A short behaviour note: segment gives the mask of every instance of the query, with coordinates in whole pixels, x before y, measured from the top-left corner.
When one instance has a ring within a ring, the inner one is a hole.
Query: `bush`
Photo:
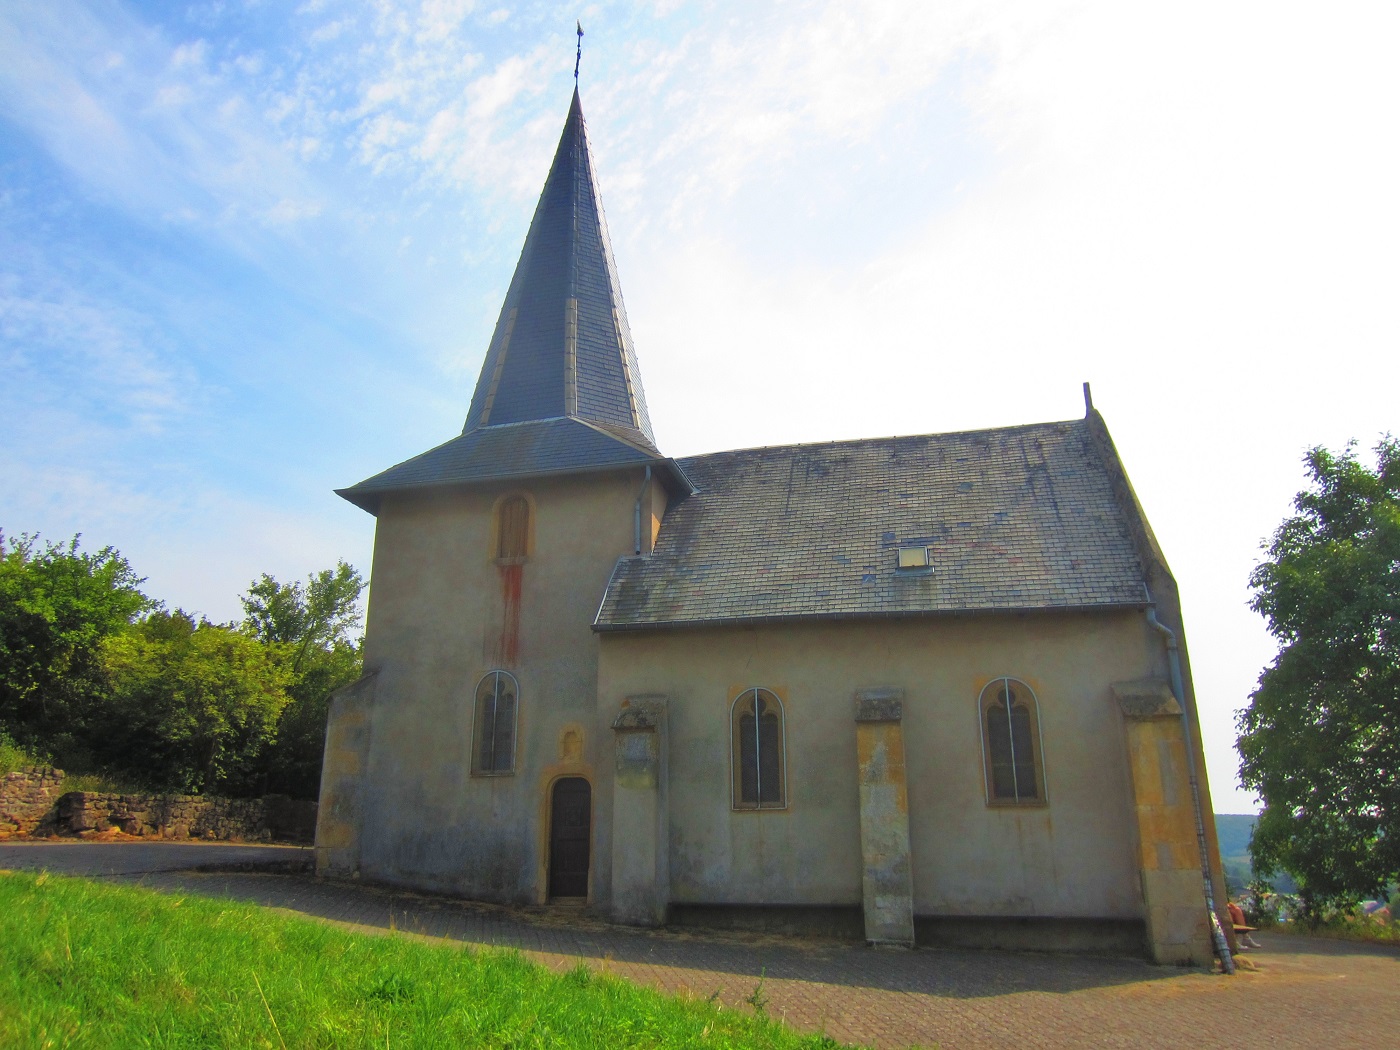
[[[48,765],[46,757],[22,748],[4,731],[0,729],[0,775],[42,765]]]

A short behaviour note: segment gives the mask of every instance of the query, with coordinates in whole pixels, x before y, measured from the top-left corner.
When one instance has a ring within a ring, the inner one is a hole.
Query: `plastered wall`
[[[357,774],[353,815],[335,826],[337,847],[366,877],[503,901],[536,902],[544,899],[549,787],[560,776],[582,776],[594,784],[594,883],[607,865],[597,844],[605,841],[607,795],[597,782],[599,767],[610,768],[612,739],[596,730],[597,643],[589,626],[616,558],[633,551],[635,502],[642,487],[641,470],[386,499],[379,515],[365,645],[365,671],[375,676],[370,724],[361,737],[365,754],[350,756]],[[479,679],[493,668],[509,671],[519,683],[515,773],[507,776],[471,775],[473,699]],[[529,556],[504,565],[495,558],[494,510],[500,499],[515,492],[526,494],[533,508]],[[649,544],[650,504],[643,502],[643,539]],[[344,844],[348,826],[354,834],[353,851]]]
[[[1124,725],[1110,687],[1114,680],[1165,673],[1164,657],[1147,633],[1141,613],[1128,611],[874,621],[606,635],[600,639],[599,697],[604,710],[613,698],[643,692],[667,695],[672,740],[670,858],[672,900],[697,903],[858,904],[861,900],[861,860],[854,696],[859,689],[902,689],[915,913],[979,916],[1142,917],[1143,911]],[[1044,806],[1000,807],[986,804],[977,700],[986,682],[1004,674],[1028,683],[1038,698],[1048,800]],[[730,807],[728,704],[741,690],[755,686],[770,688],[784,701],[786,724],[788,809],[780,812],[736,812]]]
[[[321,869],[490,900],[541,903],[546,896],[550,786],[561,776],[583,776],[592,786],[592,858],[588,898],[599,911],[609,911],[614,858],[630,847],[612,841],[616,720],[625,697],[652,696],[665,700],[667,744],[664,897],[682,904],[861,905],[863,875],[855,697],[863,691],[893,690],[901,697],[914,914],[931,916],[1143,919],[1142,852],[1124,721],[1110,687],[1116,681],[1165,676],[1165,654],[1138,610],[987,615],[595,634],[589,625],[616,558],[632,553],[641,470],[386,500],[379,519],[366,644],[366,679],[337,700],[330,728],[318,843]],[[984,685],[1001,675],[1021,679],[1037,697],[1047,798],[1043,805],[1001,807],[986,803],[978,700]],[[785,705],[786,809],[736,812],[731,805],[730,704],[755,685],[772,690]],[[514,775],[487,777],[470,774],[474,690],[482,675],[495,668],[516,676],[520,695]],[[533,511],[529,554],[505,564],[495,557],[495,507],[513,492],[527,495]],[[663,496],[653,482],[642,502],[642,544],[649,549]],[[1191,894],[1183,890],[1171,899],[1189,908]]]

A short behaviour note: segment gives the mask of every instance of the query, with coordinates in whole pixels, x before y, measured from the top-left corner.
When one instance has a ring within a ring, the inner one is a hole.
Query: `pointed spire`
[[[577,86],[561,137],[494,332],[463,431],[531,420],[570,417],[625,430],[645,438],[646,446],[655,446],[597,186]]]

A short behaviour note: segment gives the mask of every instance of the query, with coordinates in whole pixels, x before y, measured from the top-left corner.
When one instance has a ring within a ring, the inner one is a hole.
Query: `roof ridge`
[[[616,430],[633,430],[644,437],[641,431],[635,428],[628,428],[613,424],[607,424],[579,417],[566,417],[577,423],[587,426],[612,439],[625,443],[650,454],[654,454],[661,458],[665,458],[654,445],[646,445],[614,432]]]
[[[676,460],[693,460],[744,452],[775,451],[842,446],[852,446],[884,442],[925,438],[949,438],[970,435],[1023,431],[1039,428],[1083,424],[1083,417],[1065,420],[1056,420],[1033,423],[955,431],[889,435],[885,436],[810,442],[801,442],[777,445],[748,446],[711,452],[677,456]]]

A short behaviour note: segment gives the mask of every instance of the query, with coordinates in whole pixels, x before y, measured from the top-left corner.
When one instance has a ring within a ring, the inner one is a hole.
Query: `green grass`
[[[517,952],[437,946],[398,935],[360,935],[267,909],[214,899],[174,896],[39,873],[0,872],[0,1047],[483,1047],[498,1050],[551,1047],[625,1048],[630,1047],[815,1048],[838,1045],[822,1036],[800,1037],[771,1019],[719,1008],[705,1001],[675,999],[581,967],[559,975],[531,963]]]
[[[140,784],[112,776],[103,772],[85,772],[75,773],[68,771],[63,783],[64,790],[118,794],[141,794],[146,792]],[[47,754],[25,750],[0,730],[0,776],[34,767],[43,767],[55,765]]]
[[[36,765],[46,764],[37,761],[27,752],[21,748],[9,737],[0,730],[0,776]]]
[[[72,791],[91,792],[109,794],[147,794],[152,793],[140,784],[103,773],[66,774],[62,788],[66,792]]]

